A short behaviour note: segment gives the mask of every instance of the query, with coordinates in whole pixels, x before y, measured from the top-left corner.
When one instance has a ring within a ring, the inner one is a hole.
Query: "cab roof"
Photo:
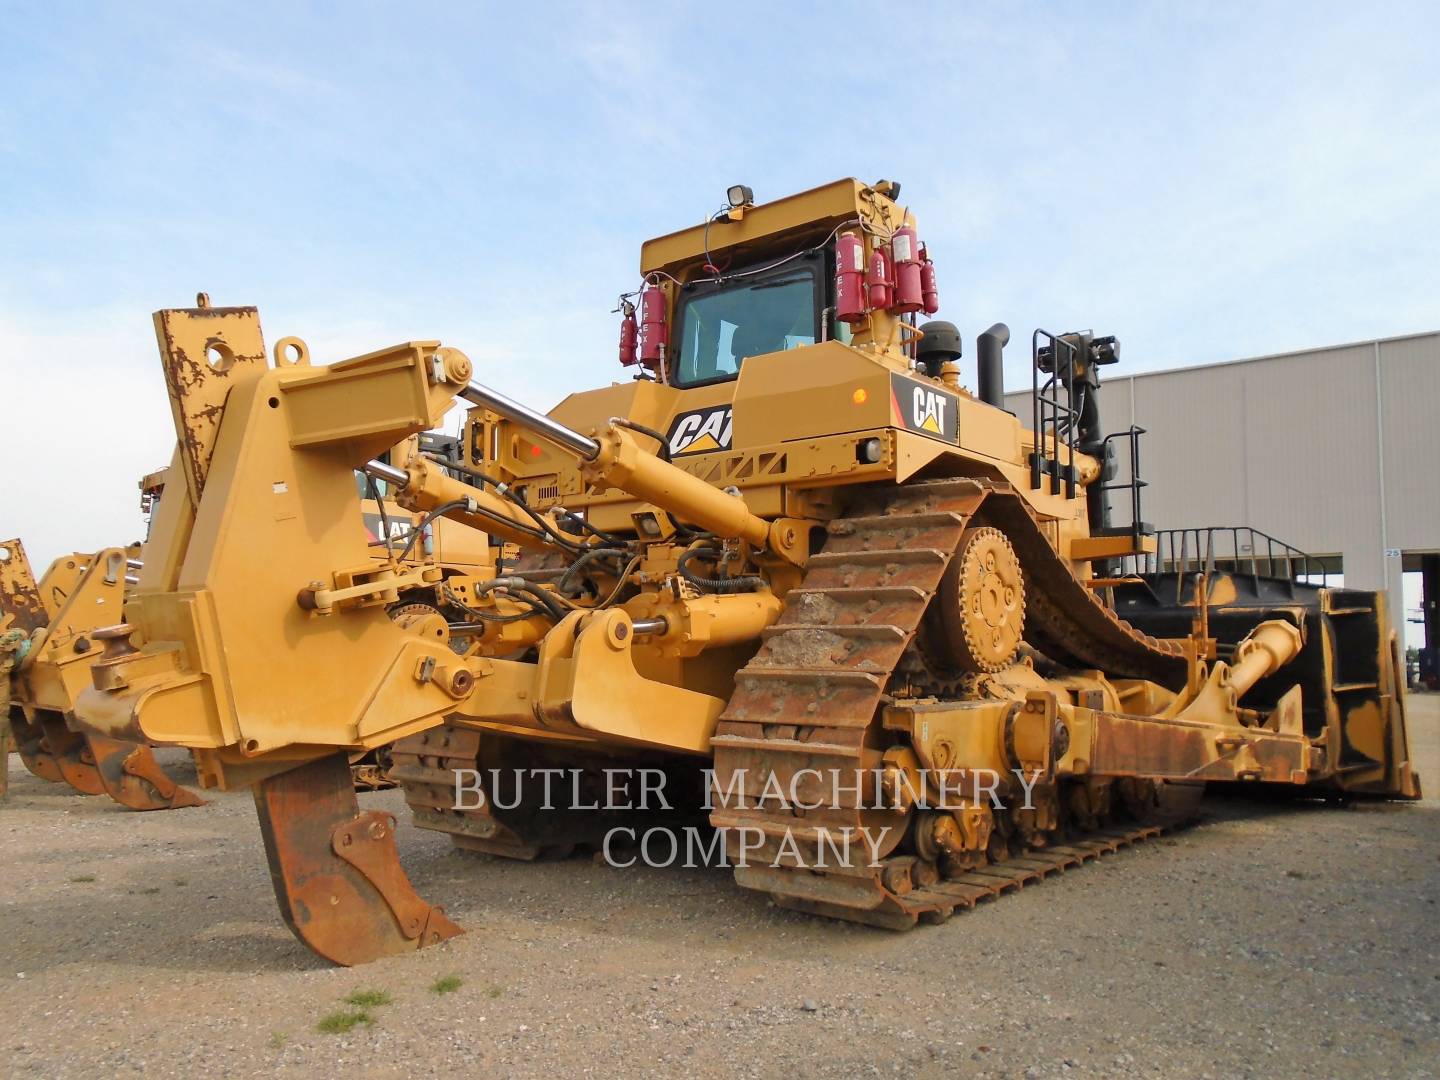
[[[722,254],[739,263],[764,256],[767,252],[798,240],[820,239],[842,222],[875,213],[877,201],[889,212],[895,205],[871,186],[851,177],[772,201],[742,209],[738,219],[721,217],[710,224],[708,232],[708,251],[711,257]],[[687,266],[707,257],[706,225],[701,224],[646,241],[641,247],[641,276],[661,270],[685,280]]]

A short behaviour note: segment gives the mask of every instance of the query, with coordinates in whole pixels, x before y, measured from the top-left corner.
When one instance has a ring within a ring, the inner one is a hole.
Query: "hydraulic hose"
[[[406,543],[398,557],[401,562],[407,557],[424,531],[434,519],[452,510],[466,508],[471,504],[468,499],[461,499],[442,504],[428,512],[412,530]]]
[[[720,594],[731,594],[759,590],[765,586],[764,578],[754,575],[721,578],[708,578],[697,574],[687,568],[688,561],[701,554],[717,555],[718,551],[714,547],[691,547],[681,555],[677,563],[677,570],[683,579],[700,590]]]
[[[511,592],[519,593],[545,608],[546,612],[558,623],[567,616],[568,612],[553,593],[523,579],[513,577],[496,578],[477,587],[477,591],[489,591],[499,588],[503,588]]]
[[[671,457],[669,445],[664,435],[654,429],[620,416],[613,416],[608,419],[610,424],[630,430],[655,440],[658,444],[657,456],[667,462],[671,462]]]
[[[447,600],[454,606],[483,622],[496,623],[510,623],[532,618],[535,614],[549,616],[551,612],[540,604],[527,600],[531,605],[531,610],[507,615],[501,615],[483,611],[469,606],[457,597],[447,582],[444,586],[444,592]]]
[[[626,551],[616,548],[599,547],[589,549],[579,556],[566,570],[559,580],[556,586],[556,591],[565,596],[571,595],[571,589],[574,583],[574,578],[584,565],[602,558],[609,557],[624,559],[627,555]]]

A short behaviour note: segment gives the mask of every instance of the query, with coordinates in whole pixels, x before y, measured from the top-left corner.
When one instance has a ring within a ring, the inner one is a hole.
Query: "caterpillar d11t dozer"
[[[641,288],[622,298],[621,359],[638,377],[568,397],[546,416],[486,388],[460,351],[419,340],[322,367],[280,347],[268,366],[254,308],[167,310],[155,315],[178,436],[177,468],[193,492],[194,523],[158,517],[125,624],[97,633],[106,648],[75,711],[89,731],[194,748],[208,782],[252,788],[283,918],[319,954],[346,965],[444,940],[460,928],[412,889],[398,861],[391,817],[359,808],[345,767],[350,754],[397,740],[394,772],[420,825],[449,832],[460,846],[525,858],[601,841],[611,810],[551,808],[533,778],[559,768],[582,782],[640,765],[706,810],[739,883],[804,911],[896,928],[931,920],[1148,835],[1212,780],[1336,794],[1355,788],[1351,754],[1371,755],[1360,791],[1416,796],[1390,654],[1378,647],[1362,738],[1353,717],[1313,707],[1314,678],[1286,675],[1317,627],[1291,602],[1234,609],[1224,648],[1206,633],[1204,604],[1168,603],[1186,616],[1155,637],[1121,618],[1111,604],[1120,562],[1155,550],[1142,519],[1111,526],[1105,498],[1122,487],[1098,418],[1099,367],[1118,358],[1118,343],[1086,333],[1034,336],[1037,414],[1028,427],[1002,407],[999,324],[980,336],[978,394],[961,386],[959,332],[938,321],[934,269],[894,184],[846,180],[758,207],[742,186],[707,223],[644,244]],[[435,585],[432,569],[374,557],[357,507],[356,468],[387,482],[405,506],[482,532],[517,555],[442,583],[437,612],[395,610],[408,589]],[[457,398],[470,406],[460,460],[375,455],[438,422]],[[457,769],[480,769],[487,800],[458,800]],[[522,792],[493,790],[523,776]]]

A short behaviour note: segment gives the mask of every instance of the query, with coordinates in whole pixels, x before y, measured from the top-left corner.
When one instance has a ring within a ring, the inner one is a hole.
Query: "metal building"
[[[1140,445],[1144,519],[1161,529],[1248,524],[1311,554],[1333,557],[1349,586],[1390,591],[1392,617],[1403,638],[1402,570],[1424,574],[1423,606],[1430,666],[1440,639],[1440,331],[1173,370],[1122,375],[1124,363],[1103,369],[1100,402],[1105,430],[1114,432],[1134,424],[1148,430]],[[1030,389],[1006,394],[1007,407],[1023,418],[1030,417]]]

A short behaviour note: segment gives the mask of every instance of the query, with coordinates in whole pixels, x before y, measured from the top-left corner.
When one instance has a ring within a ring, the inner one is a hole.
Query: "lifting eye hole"
[[[298,337],[292,336],[287,336],[276,342],[272,350],[272,355],[275,367],[280,368],[287,367],[310,366],[310,356],[308,347],[304,341]]]
[[[270,397],[267,403],[270,408],[275,409],[279,407],[279,399],[275,397]]]
[[[235,355],[229,346],[222,342],[216,341],[207,346],[206,353],[206,361],[214,371],[222,373],[228,370],[233,364],[235,360]]]

